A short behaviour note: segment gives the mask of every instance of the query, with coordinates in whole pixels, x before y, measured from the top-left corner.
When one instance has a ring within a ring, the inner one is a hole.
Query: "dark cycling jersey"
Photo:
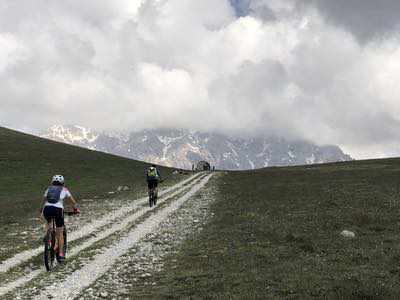
[[[148,182],[151,181],[157,181],[157,182],[161,179],[161,175],[158,169],[154,168],[155,169],[150,168],[147,170],[147,174],[146,177]]]
[[[156,188],[158,185],[158,180],[149,180],[147,181],[148,185],[148,189]]]

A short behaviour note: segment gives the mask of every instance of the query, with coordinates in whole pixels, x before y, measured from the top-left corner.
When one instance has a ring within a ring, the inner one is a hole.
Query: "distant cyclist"
[[[44,194],[44,205],[42,209],[42,213],[43,217],[48,221],[47,227],[53,218],[55,220],[56,228],[56,237],[57,241],[56,243],[55,250],[59,249],[58,250],[58,258],[61,262],[65,259],[64,246],[64,238],[63,234],[64,226],[64,200],[69,200],[72,204],[74,208],[74,213],[80,213],[79,209],[75,206],[78,204],[68,189],[64,186],[65,182],[63,175],[54,175],[51,181],[51,184],[46,190]]]
[[[151,190],[154,189],[155,196],[156,200],[158,196],[158,188],[157,190],[158,184],[161,180],[161,174],[154,164],[153,164],[148,168],[147,173],[147,179],[149,194],[150,195]]]

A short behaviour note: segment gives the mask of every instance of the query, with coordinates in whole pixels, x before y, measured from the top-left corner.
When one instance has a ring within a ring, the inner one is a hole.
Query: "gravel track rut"
[[[56,282],[42,290],[34,299],[73,299],[79,295],[84,289],[94,283],[97,279],[108,271],[115,264],[119,257],[125,254],[141,239],[151,232],[172,213],[178,209],[189,199],[205,186],[213,174],[209,174],[198,181],[182,196],[167,205],[148,217],[136,226],[125,236],[118,241],[96,255],[88,262],[59,282]]]
[[[116,219],[122,217],[127,214],[131,212],[135,209],[146,203],[148,199],[147,197],[143,197],[139,199],[133,200],[131,205],[124,206],[115,211],[109,213],[98,220],[94,220],[94,221],[81,227],[79,230],[69,233],[68,240],[71,242],[81,238],[83,238],[91,234],[103,226],[112,223]],[[24,262],[29,260],[33,257],[42,253],[43,251],[43,247],[39,247],[34,249],[24,251],[13,256],[0,263],[0,273],[4,273],[16,266]],[[187,179],[182,181],[175,185],[159,192],[160,197],[170,192],[180,188],[189,182],[201,175],[199,174],[195,174]]]
[[[148,200],[146,196],[135,201],[131,204],[120,208],[112,212],[107,214],[101,218],[83,226],[79,230],[70,233],[69,238],[70,243],[71,242],[82,238],[83,242],[69,250],[68,257],[70,258],[77,255],[97,242],[126,229],[130,224],[152,210],[156,207],[150,208],[146,206]],[[149,220],[158,219],[157,216],[164,210],[169,211],[170,207],[175,207],[182,198],[187,200],[194,191],[200,189],[199,186],[204,186],[204,181],[209,179],[210,175],[207,176],[202,173],[198,173],[159,193],[159,204],[177,196],[182,193],[186,193],[182,197],[168,205],[168,206],[155,214],[150,216],[137,226],[144,232],[142,224],[149,224]],[[43,252],[41,247],[22,252],[0,263],[0,272],[5,273],[15,267],[39,255]],[[32,270],[26,274],[10,282],[0,285],[0,296],[5,295],[26,284],[45,272],[44,268],[41,265],[39,269]],[[107,229],[99,231],[101,228],[110,225]],[[67,295],[64,299],[71,299]],[[153,220],[152,226],[156,226]]]

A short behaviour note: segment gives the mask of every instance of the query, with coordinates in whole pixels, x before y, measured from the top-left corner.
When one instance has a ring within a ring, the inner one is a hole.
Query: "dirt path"
[[[101,300],[105,295],[109,299],[167,299],[174,295],[169,292],[171,290],[170,281],[171,271],[177,267],[179,257],[178,253],[182,250],[182,244],[195,239],[208,224],[214,216],[211,204],[216,200],[215,196],[218,192],[217,181],[214,175],[207,185],[187,201],[177,210],[171,214],[151,233],[141,240],[125,254],[119,258],[112,268],[81,293],[76,299],[83,300]]]
[[[100,219],[84,225],[80,229],[69,234],[68,239],[71,242],[81,238],[83,238],[91,234],[100,228],[106,225],[111,223],[115,220],[122,217],[127,214],[131,212],[147,202],[147,197],[143,197],[132,201],[131,205],[127,205],[119,208],[119,209],[108,214],[104,216]],[[43,251],[43,247],[39,247],[37,248],[21,252],[10,258],[0,263],[0,273],[4,273],[16,266],[42,253]],[[159,196],[162,196],[170,192],[180,188],[186,184],[201,175],[199,174],[195,174],[189,178],[171,187],[164,190],[160,191]]]
[[[27,273],[12,280],[0,286],[0,295],[10,299],[31,297],[35,293],[37,299],[47,299],[51,298],[64,299],[72,299],[93,283],[113,266],[120,257],[126,253],[170,215],[195,194],[208,182],[212,175],[197,174],[160,193],[160,199],[156,208],[148,208],[146,198],[140,199],[128,207],[124,207],[93,222],[88,226],[71,234],[71,241],[77,241],[70,250],[68,254],[68,264],[49,274],[45,272],[43,267],[27,271]],[[0,264],[0,271],[7,272],[41,253],[39,247],[18,255]],[[64,291],[61,296],[58,291]],[[58,284],[49,284],[56,281]]]
[[[81,291],[92,283],[111,268],[119,257],[126,253],[141,239],[151,232],[164,220],[173,212],[203,187],[208,181],[212,175],[208,175],[199,182],[194,185],[190,190],[181,197],[153,215],[147,218],[139,224],[125,237],[117,243],[113,245],[94,257],[92,261],[83,266],[78,270],[74,272],[61,282],[51,285],[41,292],[41,294],[34,299],[47,299],[51,298],[64,299],[72,299],[81,293]]]

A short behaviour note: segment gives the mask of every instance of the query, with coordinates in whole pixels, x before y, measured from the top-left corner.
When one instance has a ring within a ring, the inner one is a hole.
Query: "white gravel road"
[[[73,248],[69,251],[68,258],[78,254],[83,250],[89,247],[95,243],[121,230],[154,208],[142,207],[148,200],[146,196],[135,201],[131,204],[120,208],[106,215],[100,219],[94,221],[71,233],[69,237],[69,241],[76,240],[82,238],[88,238],[81,244]],[[160,192],[160,197],[159,204],[166,200],[172,198],[193,186],[197,186],[198,182],[204,175],[200,173],[194,175],[187,179],[182,181],[175,185]],[[42,247],[22,252],[5,261],[0,264],[0,271],[5,272],[22,263],[28,261],[34,257],[42,253]],[[19,287],[24,285],[44,272],[44,267],[40,269],[32,270],[13,281],[0,286],[0,296],[4,295]],[[99,232],[93,237],[88,237],[94,232],[106,225],[112,224],[112,226]],[[165,198],[161,196],[166,195]]]
[[[213,174],[209,174],[197,183],[186,193],[181,197],[153,214],[140,223],[135,227],[123,238],[111,246],[103,250],[80,268],[66,277],[63,281],[54,283],[42,290],[40,294],[33,299],[72,299],[80,294],[81,291],[93,283],[110,269],[118,259],[121,256],[128,252],[141,239],[151,232],[172,213],[178,209],[182,205],[202,188],[204,187]]]
[[[139,198],[141,199],[132,200],[132,204],[124,206],[116,210],[111,212],[100,219],[94,221],[81,227],[79,230],[72,232],[68,235],[68,240],[71,242],[89,235],[97,230],[101,227],[111,223],[115,220],[131,212],[147,202],[148,198],[146,197]],[[27,261],[43,252],[43,247],[39,247],[34,249],[24,251],[0,263],[0,272],[6,272],[12,268],[22,263]],[[198,173],[188,178],[169,188],[163,190],[159,192],[159,196],[162,196],[172,191],[180,188],[192,180],[201,175]]]

